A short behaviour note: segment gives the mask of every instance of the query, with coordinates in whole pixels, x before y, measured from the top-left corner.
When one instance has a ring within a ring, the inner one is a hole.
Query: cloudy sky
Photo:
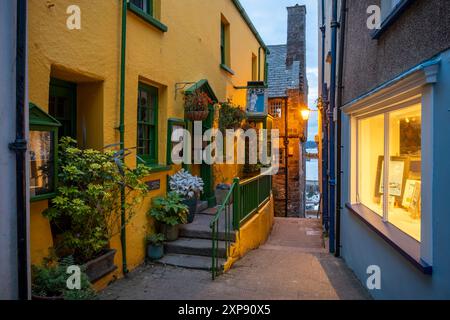
[[[287,12],[286,7],[298,4],[307,6],[307,28],[306,32],[307,50],[307,75],[309,83],[309,105],[311,109],[315,108],[315,102],[318,96],[318,28],[318,7],[317,0],[240,0],[258,31],[267,45],[285,44],[287,37]],[[309,140],[314,140],[314,137],[317,133],[317,112],[312,112],[309,123]]]

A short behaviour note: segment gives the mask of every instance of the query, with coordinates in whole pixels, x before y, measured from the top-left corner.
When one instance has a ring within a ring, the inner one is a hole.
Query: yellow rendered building
[[[153,172],[147,177],[148,181],[160,180],[159,189],[150,192],[147,200],[127,227],[127,262],[130,270],[143,263],[145,255],[144,237],[153,228],[146,215],[152,197],[165,194],[167,187],[167,176],[179,170],[179,166],[171,165],[168,156],[168,132],[171,121],[184,121],[183,95],[185,90],[206,86],[220,103],[230,99],[237,105],[246,106],[246,82],[265,79],[267,49],[245,12],[237,0],[126,0],[127,16],[122,15],[123,2],[119,0],[29,0],[29,45],[28,49],[29,65],[29,100],[58,120],[61,124],[60,133],[76,138],[81,148],[101,149],[120,142],[121,84],[124,84],[124,120],[123,127],[125,148],[132,148],[135,153],[138,142],[138,95],[146,95],[154,101],[155,115],[151,146],[145,150],[146,160]],[[31,200],[30,230],[31,258],[33,264],[40,264],[54,244],[49,222],[41,213],[49,206],[49,199]],[[214,177],[214,168],[192,167],[193,172],[206,177],[211,188],[224,180],[229,182],[239,174],[237,166],[220,167],[221,177]],[[96,286],[101,287],[122,274],[120,238],[116,236],[111,243],[111,247],[117,249],[114,263],[120,268]],[[121,80],[122,52],[125,57],[125,77]],[[138,158],[134,155],[127,158],[128,165],[134,166]]]

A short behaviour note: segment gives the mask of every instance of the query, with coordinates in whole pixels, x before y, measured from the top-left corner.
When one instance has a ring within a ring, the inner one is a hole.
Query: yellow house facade
[[[54,117],[63,125],[59,132],[76,138],[80,147],[100,150],[109,145],[118,145],[120,137],[121,84],[124,84],[124,144],[134,152],[142,152],[153,172],[147,177],[148,181],[160,181],[159,189],[150,191],[148,196],[127,228],[127,263],[130,271],[144,261],[145,253],[144,236],[154,228],[146,216],[151,198],[166,193],[167,176],[179,170],[180,166],[171,165],[168,155],[168,132],[171,121],[184,121],[184,91],[197,85],[208,85],[219,102],[231,100],[237,105],[246,106],[246,90],[241,89],[250,81],[265,80],[267,48],[237,0],[130,0],[127,4],[126,22],[122,14],[123,2],[118,0],[84,1],[55,0],[49,1],[29,0],[29,100]],[[49,204],[49,198],[31,202],[30,230],[31,264],[40,264],[54,244],[50,224],[42,214]],[[151,146],[140,149],[138,134],[138,99],[144,94],[152,99],[155,115],[151,130],[153,134],[144,141]],[[96,285],[99,289],[113,279],[122,276],[122,257],[120,240],[117,236],[111,243],[111,247],[118,250],[115,256],[116,271]],[[220,179],[209,171],[211,187],[225,180],[229,182],[240,173],[237,166],[226,167],[222,166]],[[121,80],[122,47],[125,55],[125,77]],[[128,165],[134,166],[139,159],[134,154],[127,158]],[[200,175],[204,171],[199,167],[193,167],[192,171]],[[79,27],[70,27],[73,21],[79,21]],[[121,42],[123,31],[127,42]]]

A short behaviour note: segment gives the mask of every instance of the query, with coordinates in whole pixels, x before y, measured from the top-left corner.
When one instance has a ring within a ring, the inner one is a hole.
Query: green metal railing
[[[212,232],[212,266],[211,268],[213,281],[223,271],[223,267],[220,262],[222,257],[226,261],[230,254],[230,248],[235,239],[235,232],[258,211],[258,209],[270,199],[272,187],[272,175],[260,175],[255,177],[241,182],[239,178],[235,178],[229,192],[226,197],[223,203],[218,210],[210,225]]]
[[[234,236],[233,210],[232,203],[234,191],[236,190],[239,185],[238,182],[234,181],[229,192],[226,197],[222,205],[220,205],[217,212],[210,225],[212,232],[212,262],[211,271],[213,280],[223,271],[223,267],[220,260],[225,261],[229,256],[231,243],[235,241]]]

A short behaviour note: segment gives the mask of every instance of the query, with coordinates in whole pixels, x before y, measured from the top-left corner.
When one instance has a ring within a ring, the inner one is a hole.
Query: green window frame
[[[167,141],[167,158],[166,162],[168,166],[173,164],[171,155],[172,153],[174,142],[172,142],[172,136],[174,127],[182,127],[185,129],[187,128],[185,120],[181,119],[171,118],[168,120]]]
[[[220,43],[221,53],[221,64],[223,65],[227,65],[226,56],[226,26],[224,22],[222,20],[221,25],[221,39]]]
[[[158,101],[159,97],[158,92],[158,88],[141,83],[139,83],[137,107],[137,152],[138,162],[142,164],[151,165],[158,165]]]
[[[143,12],[148,15],[153,16],[153,0],[130,0],[130,4]]]
[[[51,77],[49,91],[49,114],[61,124],[58,135],[59,139],[65,136],[67,136],[77,140],[77,87],[76,83],[61,80]],[[61,105],[62,102],[65,105]]]
[[[58,179],[58,130],[62,125],[54,118],[33,103],[30,103],[29,115],[30,131],[29,139],[30,167],[30,201],[33,202],[44,200],[52,198],[56,195],[56,190]],[[40,141],[35,141],[34,139],[39,137],[33,134],[37,132],[42,133],[47,132],[49,133],[50,141],[48,158],[46,159],[36,157],[35,151],[37,148],[37,155],[40,152],[45,154],[45,140],[43,144],[42,135]],[[33,179],[38,179],[39,171],[41,174],[41,178],[43,181],[47,179],[47,186],[41,186],[42,191],[37,194],[35,193],[39,186],[33,183]],[[42,167],[36,167],[40,163],[44,163]],[[35,146],[35,142],[39,143]]]

